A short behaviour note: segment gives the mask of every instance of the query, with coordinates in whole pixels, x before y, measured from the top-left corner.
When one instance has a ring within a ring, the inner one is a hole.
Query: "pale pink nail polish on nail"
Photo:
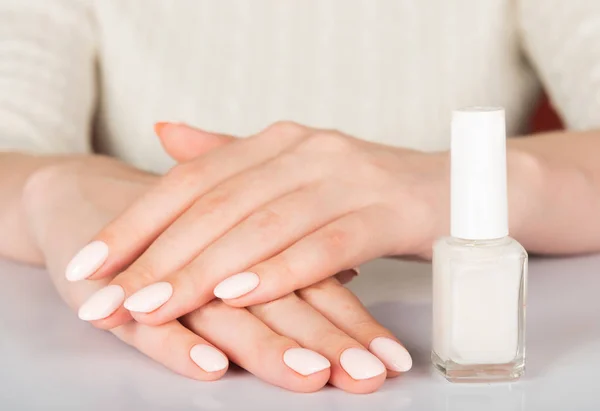
[[[259,284],[260,280],[257,274],[250,272],[245,272],[236,274],[224,280],[215,287],[214,294],[217,298],[226,299],[234,299],[246,294],[256,288]]]
[[[80,319],[87,321],[92,321],[106,318],[119,308],[123,302],[125,295],[123,288],[117,285],[110,285],[101,289],[94,294],[79,308],[78,315]]]
[[[384,337],[377,337],[370,342],[369,350],[379,358],[385,365],[388,369],[399,372],[406,372],[410,370],[412,366],[412,358],[406,349],[397,342],[392,339]]]
[[[374,355],[365,349],[357,348],[348,348],[340,355],[340,363],[343,369],[355,380],[362,380],[372,378],[386,372],[386,368],[382,362]]]
[[[144,313],[148,313],[154,311],[168,301],[171,297],[173,293],[173,288],[171,284],[167,282],[157,282],[141,289],[125,300],[124,305],[125,308],[130,311]]]
[[[107,259],[109,250],[106,243],[99,241],[95,241],[90,243],[80,250],[72,259],[69,263],[66,269],[65,275],[68,281],[77,281],[85,279],[92,275]]]
[[[223,370],[228,366],[229,362],[225,355],[213,347],[206,344],[199,344],[192,347],[190,351],[190,358],[202,369],[207,372],[215,372]]]
[[[310,375],[328,368],[330,368],[331,365],[327,358],[316,352],[305,348],[290,348],[284,352],[283,357],[284,363],[293,370],[304,376]]]

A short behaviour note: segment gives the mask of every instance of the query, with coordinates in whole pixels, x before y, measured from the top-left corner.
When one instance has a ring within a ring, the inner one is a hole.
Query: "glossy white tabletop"
[[[351,287],[381,322],[395,332],[405,343],[414,357],[414,368],[404,377],[388,380],[379,392],[368,395],[351,395],[330,387],[313,394],[297,394],[273,387],[242,371],[230,371],[223,380],[212,383],[192,381],[174,374],[118,341],[108,333],[102,332],[79,320],[59,299],[44,271],[0,261],[0,410],[149,410],[345,410],[428,410],[482,411],[487,410],[600,410],[600,256],[536,260],[530,263],[527,346],[528,360],[526,376],[518,382],[510,384],[457,385],[449,383],[432,371],[429,361],[431,317],[430,302],[431,282],[430,265],[386,260],[379,260],[365,266],[360,277]]]

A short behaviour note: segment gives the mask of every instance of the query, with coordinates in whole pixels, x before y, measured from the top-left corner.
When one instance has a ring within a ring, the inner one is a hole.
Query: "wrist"
[[[69,243],[69,236],[81,236],[84,231],[89,238],[94,235],[94,231],[87,232],[90,225],[98,225],[106,224],[149,189],[158,177],[143,172],[112,158],[94,155],[67,157],[40,167],[30,174],[24,185],[21,198],[21,204],[31,239],[44,256],[48,258],[48,253],[55,253],[60,245],[52,239],[59,237],[64,238],[64,243]]]
[[[521,242],[525,234],[528,223],[533,217],[533,213],[540,209],[539,205],[543,204],[543,191],[548,172],[546,165],[540,158],[518,147],[507,145],[507,175],[508,197],[509,225],[509,234]]]
[[[511,236],[519,240],[523,238],[527,224],[531,219],[535,210],[539,210],[538,204],[543,203],[545,182],[548,172],[547,167],[541,159],[526,151],[509,144],[507,148],[507,175],[509,218],[509,231]],[[423,245],[418,252],[419,257],[428,258],[431,254],[431,246],[438,238],[449,235],[450,231],[450,151],[436,153],[424,154],[424,162],[431,171],[431,177],[426,196],[431,222]]]
[[[419,189],[420,195],[424,201],[420,209],[426,212],[422,216],[422,242],[418,245],[415,253],[419,258],[430,259],[432,252],[432,247],[434,243],[438,238],[449,235],[450,229],[450,154],[448,150],[443,152],[427,153],[420,153],[421,156],[420,163],[426,168],[424,184],[420,184],[422,189]]]

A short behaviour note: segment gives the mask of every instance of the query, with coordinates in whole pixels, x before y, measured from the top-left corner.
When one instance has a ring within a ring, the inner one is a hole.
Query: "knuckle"
[[[363,341],[367,344],[373,339],[379,336],[389,336],[392,334],[388,331],[374,319],[370,315],[355,321],[351,325],[354,334],[358,340]]]
[[[216,188],[202,198],[203,209],[212,210],[218,209],[223,206],[231,202],[232,196],[232,191],[227,189],[221,188]]]
[[[313,332],[306,336],[306,345],[314,347],[331,347],[340,353],[351,345],[356,345],[356,342],[352,341],[350,337],[341,330],[335,327],[329,327],[329,328],[320,332]]]
[[[192,331],[197,333],[201,332],[203,327],[213,319],[219,317],[219,312],[228,309],[227,305],[220,300],[214,299],[201,307],[194,310],[179,319],[179,320],[184,326]]]
[[[205,165],[201,162],[193,161],[176,165],[167,172],[162,180],[163,184],[168,187],[175,185],[182,188],[193,188],[198,186],[199,176],[201,174],[205,171]]]
[[[182,335],[179,329],[168,327],[170,328],[164,328],[162,338],[159,339],[157,349],[161,351],[158,352],[177,352],[181,346],[185,341],[185,339],[182,339]]]
[[[271,289],[273,294],[277,294],[281,295],[285,290],[292,291],[299,289],[306,278],[302,271],[299,267],[295,267],[292,263],[282,256],[277,258],[277,257],[271,262],[269,271],[272,275],[262,275],[263,278],[268,277],[269,281],[265,285]]]
[[[332,278],[328,278],[312,285],[301,289],[296,292],[302,299],[310,303],[315,301],[324,299],[328,300],[339,293],[339,288],[346,290],[340,283],[340,282]]]
[[[272,313],[275,313],[274,317],[277,318],[278,313],[281,313],[283,306],[287,307],[286,310],[291,310],[299,309],[302,302],[295,294],[291,293],[279,298],[263,303],[255,305],[248,308],[251,312],[263,318],[267,319],[273,317]]]
[[[297,123],[290,121],[285,120],[283,121],[278,121],[272,124],[265,129],[263,133],[266,134],[275,136],[278,135],[294,135],[299,133],[305,130],[305,128]]]
[[[333,152],[347,152],[352,149],[353,145],[352,141],[348,136],[336,131],[325,131],[321,132],[315,132],[306,137],[303,143],[304,150],[315,150]]]
[[[184,177],[184,176],[188,174],[189,166],[190,163],[181,163],[174,166],[165,173],[164,178],[166,180],[173,181],[177,181]]]
[[[139,340],[139,329],[141,325],[135,321],[131,321],[110,330],[116,337],[125,343],[133,346],[137,345],[137,341]]]
[[[157,280],[153,265],[147,262],[139,260],[133,264],[121,275],[117,277],[115,282],[123,286],[127,289],[131,289],[144,286]]]
[[[329,293],[343,287],[339,282],[333,278],[327,278],[306,288],[309,292],[318,293]]]
[[[264,207],[254,213],[248,217],[248,223],[255,229],[268,231],[270,235],[274,231],[278,231],[283,227],[284,223],[284,219],[280,213],[268,207]]]
[[[269,358],[269,353],[273,352],[275,348],[280,346],[284,344],[285,338],[279,335],[273,334],[268,334],[255,337],[255,340],[250,349],[255,357],[260,358]]]
[[[343,229],[339,228],[331,228],[325,232],[322,237],[322,244],[325,255],[330,255],[337,256],[343,253],[345,247],[349,240],[350,233]]]

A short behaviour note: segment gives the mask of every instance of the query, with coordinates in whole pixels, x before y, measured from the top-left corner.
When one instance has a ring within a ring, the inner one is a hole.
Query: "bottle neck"
[[[451,237],[483,240],[503,237],[508,235],[508,206],[507,202],[506,141],[504,110],[497,108],[485,108],[477,107],[469,109],[454,111],[452,123],[451,155]]]
[[[508,236],[492,239],[467,239],[452,237],[454,243],[462,246],[469,247],[487,247],[485,246],[493,247],[509,243],[511,242],[511,238]]]

